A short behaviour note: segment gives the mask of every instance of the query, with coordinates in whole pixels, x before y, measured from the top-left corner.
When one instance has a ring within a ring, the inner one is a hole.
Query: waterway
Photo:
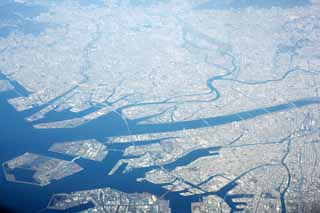
[[[2,172],[0,174],[0,183],[1,187],[0,196],[0,204],[17,211],[24,209],[28,209],[32,212],[38,212],[44,209],[53,193],[70,192],[80,190],[87,190],[105,187],[109,187],[126,192],[149,192],[158,196],[162,195],[167,192],[160,185],[156,185],[146,182],[137,182],[136,179],[144,176],[144,174],[155,167],[136,169],[125,174],[118,172],[111,176],[106,175],[122,156],[122,152],[116,151],[111,151],[105,160],[101,162],[95,162],[83,159],[77,160],[84,170],[72,176],[67,177],[61,180],[53,182],[49,185],[44,187],[8,182],[6,181]],[[30,152],[65,159],[69,158],[62,155],[52,153],[47,151],[50,146],[55,142],[61,142],[69,140],[87,139],[94,138],[104,140],[109,136],[129,135],[125,122],[117,114],[112,113],[73,129],[60,129],[42,130],[34,129],[30,123],[26,122],[24,118],[32,113],[34,110],[19,113],[15,111],[13,107],[8,104],[7,100],[18,95],[26,95],[27,92],[15,82],[10,82],[16,87],[16,91],[6,92],[0,94],[0,133],[1,137],[0,146],[1,153],[0,158],[0,162],[6,161],[26,152]],[[310,99],[298,100],[293,103],[282,104],[264,109],[258,109],[205,119],[205,123],[201,120],[195,120],[182,122],[158,124],[155,125],[130,123],[131,134],[176,131],[186,129],[206,127],[208,125],[213,126],[225,124],[243,119],[251,119],[268,113],[272,113],[291,109],[293,107],[302,107],[308,105],[320,103],[320,98],[308,98]],[[201,196],[193,196],[183,197],[176,193],[170,192],[165,195],[165,198],[170,200],[170,206],[174,212],[190,212],[190,203],[199,200]],[[177,161],[164,166],[170,170],[178,166],[185,165],[202,156],[209,155],[211,150],[216,152],[213,154],[219,154],[219,147],[215,147],[205,150],[194,151]],[[233,209],[238,209],[237,204],[233,203],[231,198],[225,195],[237,184],[232,182],[227,186],[219,191],[218,195],[225,198],[226,202],[230,204]],[[58,113],[60,117],[72,117],[68,111]],[[113,149],[122,150],[126,147],[123,144],[118,146],[113,145]],[[150,141],[151,144],[156,141]],[[53,113],[51,117],[55,117]]]
[[[15,87],[15,91],[0,93],[0,162],[6,161],[28,152],[70,160],[72,159],[62,155],[48,152],[48,148],[55,142],[96,138],[103,141],[112,136],[119,136],[131,134],[167,132],[221,125],[241,120],[250,119],[267,114],[291,109],[295,107],[301,107],[320,103],[320,98],[312,98],[297,100],[292,103],[288,103],[226,115],[198,120],[171,123],[155,124],[139,124],[133,121],[129,121],[130,129],[129,133],[125,122],[116,113],[112,113],[73,129],[62,129],[40,130],[34,129],[30,123],[26,122],[24,118],[32,114],[37,108],[23,112],[16,112],[12,106],[8,104],[7,99],[28,94],[17,82],[11,82]],[[146,182],[137,182],[136,180],[155,167],[136,169],[125,174],[118,172],[111,176],[106,175],[122,157],[122,153],[118,151],[111,151],[103,162],[95,162],[83,159],[77,160],[84,170],[74,175],[52,183],[44,187],[8,182],[4,179],[4,174],[0,171],[0,205],[15,211],[29,210],[27,212],[39,212],[45,209],[53,193],[71,192],[81,190],[88,190],[105,187],[109,187],[126,192],[147,192],[160,196],[166,193],[164,198],[170,200],[170,206],[173,212],[190,212],[190,202],[198,201],[202,196],[192,196],[182,197],[177,193],[169,192],[157,185]],[[37,22],[27,22],[14,14],[18,13],[30,19],[45,10],[39,7],[30,8],[25,5],[17,4],[10,0],[6,0],[0,3],[0,20],[20,22],[20,25],[0,29],[0,37],[5,37],[16,30],[36,35],[42,32],[45,28]],[[197,9],[241,9],[251,7],[269,8],[275,6],[279,6],[283,8],[308,5],[309,1],[305,0],[255,1],[243,0],[245,1],[225,1],[229,4],[218,1],[209,1]],[[207,150],[195,151],[163,167],[170,170],[189,163],[202,156],[209,155],[211,150],[216,151],[212,154],[219,154],[219,147],[214,147]],[[224,199],[235,210],[239,210],[238,206],[231,200],[235,197],[227,196],[227,192],[237,185],[233,180],[216,194]],[[74,114],[68,111],[57,113],[50,113],[43,121],[57,120],[81,116],[80,114]],[[224,76],[217,76],[208,80],[208,87],[214,95],[214,99],[219,98],[219,92],[213,85],[214,81],[225,79],[229,73]],[[80,0],[82,6],[89,5],[93,2],[102,3],[98,0],[92,1]],[[122,144],[111,148],[124,150],[126,145]],[[89,206],[85,205],[72,210],[80,210]],[[241,195],[237,197],[250,197],[251,195]],[[147,141],[143,144],[156,142],[154,141]],[[90,113],[92,111],[86,111],[82,114]],[[206,195],[211,193],[203,193]]]
[[[0,204],[16,211],[27,210],[31,212],[38,212],[45,208],[50,198],[53,193],[70,192],[80,190],[86,190],[104,187],[110,187],[127,192],[142,192],[146,191],[159,196],[167,192],[159,186],[144,182],[138,183],[135,178],[142,177],[148,169],[138,170],[127,174],[117,173],[112,176],[108,176],[107,174],[121,157],[121,152],[110,152],[106,159],[102,162],[94,162],[82,159],[77,161],[85,170],[67,178],[54,182],[48,186],[42,187],[25,184],[14,183],[5,181],[4,174],[0,172],[0,183],[1,187],[0,196]],[[58,157],[47,151],[51,144],[56,141],[62,141],[66,139],[91,138],[92,135],[89,127],[86,131],[78,130],[72,131],[71,135],[67,136],[63,131],[54,131],[54,133],[47,133],[33,129],[31,125],[24,120],[25,113],[17,113],[12,106],[7,103],[7,99],[16,95],[12,92],[7,92],[0,95],[0,128],[0,133],[1,137],[0,148],[1,152],[0,159],[1,162],[11,159],[26,152],[31,152],[44,155]],[[171,207],[177,212],[189,212],[190,201],[196,199],[196,197],[184,198],[175,193],[170,193],[165,196],[171,200]],[[105,131],[111,134],[117,133],[120,135],[122,131],[126,131],[125,125],[120,123],[123,121],[115,115],[108,115],[104,120]],[[99,130],[99,121],[94,128]],[[125,147],[117,147],[122,149]],[[58,156],[65,158],[65,156]]]

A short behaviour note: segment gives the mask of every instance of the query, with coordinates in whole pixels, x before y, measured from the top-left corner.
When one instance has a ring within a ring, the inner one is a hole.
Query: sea
[[[54,143],[60,143],[67,141],[90,139],[94,138],[101,141],[107,141],[108,137],[132,134],[168,132],[189,129],[203,128],[208,124],[212,126],[225,124],[243,119],[252,119],[258,116],[290,109],[294,106],[301,107],[312,104],[319,103],[319,99],[309,99],[297,100],[294,104],[290,103],[273,106],[266,109],[256,109],[218,117],[206,118],[206,124],[201,120],[195,120],[175,123],[153,124],[137,124],[129,121],[131,132],[128,132],[126,124],[117,113],[111,113],[78,127],[69,129],[34,129],[31,123],[24,119],[42,107],[38,107],[22,112],[18,112],[8,103],[8,99],[20,96],[25,96],[29,93],[18,83],[11,80],[15,90],[0,93],[0,164],[28,152],[68,160],[73,158],[60,154],[49,152],[48,148]],[[46,207],[52,195],[56,193],[69,193],[75,191],[109,187],[128,193],[139,192],[147,192],[159,196],[163,196],[170,201],[170,206],[173,212],[179,213],[190,212],[190,203],[201,200],[201,195],[188,196],[184,197],[174,192],[168,192],[159,185],[143,182],[138,182],[137,178],[144,177],[144,174],[152,168],[137,169],[124,174],[120,171],[111,176],[107,174],[117,162],[123,157],[121,152],[111,151],[101,163],[83,159],[75,160],[78,164],[82,166],[84,170],[71,176],[54,182],[44,187],[5,181],[4,173],[0,170],[0,206],[14,212],[57,212],[47,210]],[[46,28],[45,24],[40,25],[28,19],[27,21],[16,15],[17,11],[25,17],[32,18],[47,9],[42,7],[20,4],[10,0],[3,0],[0,4],[0,22],[15,22],[20,23],[13,27],[0,28],[0,37],[4,38],[17,31],[28,34],[38,35]],[[241,9],[249,7],[260,8],[269,8],[275,6],[284,8],[307,5],[311,2],[304,0],[272,0],[268,1],[258,0],[220,1],[209,0],[194,9]],[[185,165],[206,154],[210,150],[202,150],[190,154],[166,166],[170,169]],[[50,112],[43,121],[52,121],[81,116],[90,112],[74,113],[67,110],[60,112]],[[222,197],[233,187],[235,183],[231,183],[217,194]],[[81,5],[86,6],[93,4],[102,4],[99,0],[92,1],[80,0]],[[67,212],[74,212],[91,207],[87,205],[67,210]],[[126,149],[126,145],[115,145],[111,148]],[[144,1],[138,1],[130,0],[137,5],[141,5]],[[7,79],[5,75],[0,74],[0,79]],[[219,155],[219,146],[214,149]],[[147,141],[144,143],[153,143],[157,141]],[[236,205],[231,207],[236,209]]]

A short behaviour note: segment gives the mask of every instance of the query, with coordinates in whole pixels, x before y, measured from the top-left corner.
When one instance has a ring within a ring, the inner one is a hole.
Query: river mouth
[[[167,192],[159,186],[144,182],[137,182],[136,178],[143,177],[148,169],[144,169],[130,172],[125,174],[119,172],[111,176],[106,175],[123,155],[118,151],[110,151],[106,159],[101,162],[93,162],[89,160],[81,159],[77,162],[86,169],[79,173],[61,180],[52,182],[50,185],[44,187],[6,182],[3,172],[0,177],[2,187],[1,198],[1,206],[13,208],[14,211],[23,211],[27,209],[31,211],[36,212],[46,207],[51,197],[55,193],[68,193],[79,190],[86,190],[99,188],[110,187],[129,193],[136,192],[148,192],[160,196]],[[81,128],[83,130],[74,130],[72,134],[65,133],[63,129],[60,131],[54,131],[49,134],[32,129],[31,125],[25,121],[23,117],[13,109],[11,105],[7,103],[7,98],[16,95],[9,92],[0,96],[1,112],[1,127],[1,132],[2,142],[0,147],[4,154],[0,157],[1,163],[26,151],[31,151],[38,154],[61,157],[67,160],[66,156],[58,155],[49,152],[48,149],[53,142],[62,141],[78,138],[78,139],[91,138],[92,132],[90,129],[94,127],[101,129],[101,122],[107,124],[121,122],[117,116],[109,116],[101,121]],[[171,208],[178,212],[190,212],[190,201],[197,201],[196,197],[185,198],[176,193],[168,193],[166,198],[171,200]],[[116,125],[114,130],[107,133],[114,136],[123,134],[120,129],[127,135],[125,128],[120,128]],[[78,211],[88,209],[88,205],[74,209]],[[120,145],[111,147],[124,150],[125,146]],[[108,136],[102,130],[101,138],[105,138]],[[25,142],[24,138],[30,138],[28,143]],[[17,196],[18,194],[25,195],[34,195],[32,196]],[[46,212],[58,212],[53,210],[46,210]],[[19,203],[19,208],[14,207],[16,203]],[[64,135],[70,135],[65,138]],[[77,132],[82,134],[76,134]],[[3,196],[7,194],[5,198]]]
[[[316,199],[320,198],[319,178],[320,80],[320,27],[319,4],[305,0],[257,1],[244,0],[236,1],[181,1],[177,0],[149,1],[114,0],[110,1],[21,1],[0,3],[0,161],[4,172],[0,172],[0,205],[18,212],[51,212],[50,203],[60,193],[62,202],[69,203],[68,194],[92,202],[64,210],[70,212],[99,208],[105,209],[103,193],[149,194],[149,203],[164,202],[174,212],[196,212],[202,208],[204,212],[264,211],[281,212],[311,212]]]

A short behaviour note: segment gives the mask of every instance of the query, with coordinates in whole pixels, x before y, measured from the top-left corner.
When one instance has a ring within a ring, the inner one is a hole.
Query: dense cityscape
[[[251,1],[171,0],[146,1],[140,0],[68,0],[64,1],[38,0],[9,0],[0,5],[0,11],[8,11],[0,16],[0,102],[1,125],[0,140],[0,161],[2,165],[0,205],[12,212],[155,212],[161,213],[178,212],[206,213],[217,212],[320,212],[320,15],[320,1],[286,0],[265,2]],[[34,198],[22,198],[32,193]]]

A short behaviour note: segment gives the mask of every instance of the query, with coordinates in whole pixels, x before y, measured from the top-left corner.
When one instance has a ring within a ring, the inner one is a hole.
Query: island
[[[87,159],[97,161],[102,161],[106,156],[108,152],[107,147],[103,144],[97,141],[97,140],[92,139],[90,140],[74,141],[70,142],[56,143],[52,145],[49,149],[49,151],[60,153],[72,156],[78,156]]]
[[[148,193],[125,193],[114,189],[108,188],[103,188],[99,189],[89,190],[73,192],[70,194],[60,193],[62,194],[54,194],[49,203],[46,209],[65,210],[88,203],[92,203],[94,207],[86,210],[89,212],[119,212],[128,213],[132,212],[159,213],[170,213],[171,211],[169,207],[169,201],[164,200]]]
[[[45,186],[49,184],[54,180],[58,180],[74,174],[81,171],[82,167],[75,163],[71,161],[67,161],[54,158],[26,152],[28,153],[26,153],[13,159],[3,163],[2,166],[7,181],[36,185],[41,186]]]

